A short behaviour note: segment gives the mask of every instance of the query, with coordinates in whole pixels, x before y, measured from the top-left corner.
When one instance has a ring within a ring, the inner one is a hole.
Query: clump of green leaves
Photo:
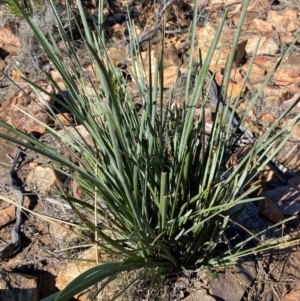
[[[226,18],[224,15],[201,69],[196,75],[194,88],[189,106],[184,106],[183,111],[171,111],[172,98],[164,105],[163,74],[163,49],[155,71],[154,79],[148,83],[144,80],[142,67],[136,56],[137,41],[131,38],[130,51],[131,75],[137,84],[143,109],[140,113],[135,110],[135,104],[126,88],[126,82],[109,59],[102,37],[100,11],[98,22],[92,32],[89,26],[80,0],[77,3],[83,26],[82,35],[88,53],[96,71],[96,78],[101,80],[101,88],[86,77],[76,55],[74,45],[61,22],[53,2],[51,4],[57,19],[57,26],[68,53],[67,64],[62,53],[49,31],[49,41],[15,0],[11,0],[20,10],[55,68],[63,79],[69,95],[63,101],[53,96],[60,105],[69,111],[91,136],[92,144],[84,139],[78,128],[74,125],[73,132],[55,117],[56,108],[47,102],[49,115],[63,129],[59,132],[48,126],[49,132],[68,145],[70,157],[65,157],[33,137],[25,134],[2,122],[0,126],[18,135],[21,139],[15,139],[0,133],[0,137],[11,140],[18,144],[41,154],[59,164],[54,166],[58,171],[75,180],[80,188],[93,202],[88,202],[63,194],[86,228],[95,233],[94,243],[118,260],[114,262],[106,262],[83,273],[62,291],[46,300],[66,300],[90,286],[104,280],[104,284],[99,287],[98,293],[121,273],[132,270],[142,271],[131,283],[145,276],[144,271],[153,270],[153,280],[166,278],[169,274],[187,269],[192,270],[229,264],[233,264],[238,258],[276,246],[278,241],[269,241],[250,249],[246,247],[251,237],[243,242],[229,241],[225,233],[231,223],[230,208],[256,200],[249,197],[256,187],[246,191],[242,190],[272,158],[275,154],[264,157],[282,134],[286,140],[290,134],[285,128],[272,137],[273,130],[286,114],[288,110],[256,141],[251,149],[233,170],[227,170],[225,161],[234,152],[235,142],[228,118],[228,107],[217,113],[208,141],[204,130],[205,124],[206,75]],[[219,95],[227,95],[226,91],[242,24],[248,1],[245,2],[225,71],[223,90]],[[191,33],[191,52],[193,48],[198,14],[196,1]],[[249,107],[255,103],[273,73],[270,71],[263,86],[253,98]],[[195,109],[201,95],[205,98],[199,114],[195,121]],[[29,81],[43,102],[42,89]],[[49,75],[49,80],[63,96],[63,91]],[[128,22],[130,34],[134,37],[134,26]],[[94,92],[87,91],[87,79]],[[238,98],[229,101],[236,107]],[[190,58],[189,71],[194,62]],[[86,216],[95,216],[93,222]],[[188,84],[191,76],[188,72]]]
[[[31,17],[33,14],[33,6],[36,5],[41,5],[41,0],[19,0],[19,6],[15,4],[15,1],[11,0],[4,0],[5,3],[9,10],[14,16],[18,17],[22,17],[24,12],[27,15]],[[22,11],[20,9],[21,7]]]
[[[9,10],[13,15],[17,17],[21,17],[22,15],[18,7],[13,0],[5,0],[5,4],[6,4]],[[22,9],[27,15],[31,16],[32,14],[33,13],[31,4],[29,0],[21,0],[20,3],[20,5]]]

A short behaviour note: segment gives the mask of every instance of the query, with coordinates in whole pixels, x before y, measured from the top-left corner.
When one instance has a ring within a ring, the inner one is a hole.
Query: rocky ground
[[[68,224],[77,221],[70,208],[60,200],[56,192],[62,186],[75,196],[81,197],[76,184],[56,175],[51,168],[41,163],[45,159],[29,151],[18,172],[19,181],[25,186],[25,207],[38,214],[27,213],[22,226],[22,249],[14,256],[0,262],[0,292],[1,300],[7,300],[12,292],[16,296],[14,300],[38,300],[64,287],[68,281],[87,268],[88,264],[70,263],[69,258],[93,258],[93,251],[84,248],[68,249],[85,244],[83,233],[78,233]],[[243,92],[236,112],[241,116],[246,109],[250,98],[259,89],[268,73],[277,63],[286,49],[294,40],[298,39],[291,52],[277,70],[256,105],[244,121],[257,136],[262,135],[291,101],[300,95],[300,6],[298,0],[273,1],[269,0],[251,0],[236,54],[236,62],[232,72],[228,96],[240,94],[243,79],[247,71],[259,38],[261,39],[248,82]],[[202,274],[177,275],[165,289],[165,300],[282,300],[298,300],[300,296],[299,246],[288,247],[283,246],[277,251],[253,256],[242,261],[236,267],[219,272],[218,281]],[[52,93],[56,91],[46,80],[44,72],[50,72],[57,82],[62,85],[60,77],[52,69],[42,49],[38,46],[26,24],[12,15],[0,3],[0,71],[0,119],[28,133],[38,134],[44,142],[56,147],[61,153],[67,155],[67,151],[62,143],[47,133],[45,128],[21,114],[16,105],[45,123],[51,124],[43,104],[39,103],[34,93],[21,79],[20,71]],[[258,207],[250,204],[245,219],[250,219],[249,228],[254,231],[271,225],[287,216],[297,215],[300,208],[300,178],[296,177],[300,170],[300,125],[279,152],[277,159],[295,174],[294,179],[287,179],[271,165],[260,178],[263,187],[261,193],[265,198]],[[126,5],[130,6],[131,16],[137,25],[137,33],[142,40],[149,31],[155,29],[150,52],[146,42],[142,43],[141,58],[144,62],[146,78],[149,74],[148,55],[156,64],[160,46],[162,14],[163,8],[159,1],[108,1],[105,8],[106,19],[103,25],[108,36],[109,55],[116,64],[126,65]],[[223,71],[240,15],[242,1],[201,0],[199,4],[200,14],[196,32],[194,61],[198,60],[199,48],[205,57],[225,8],[229,10],[218,48],[211,63],[210,69],[216,72],[215,79],[218,84],[222,82]],[[182,74],[186,73],[189,50],[187,46],[187,29],[191,21],[193,6],[193,1],[173,0],[168,9],[164,50],[164,87],[166,91],[172,89],[179,66]],[[9,187],[8,177],[15,151],[8,142],[0,141],[0,193],[3,197],[0,201],[0,250],[9,241],[15,218],[15,206],[6,199],[17,200]],[[35,17],[42,31],[49,28],[55,31],[54,20],[48,5],[42,11],[43,18]],[[77,40],[76,52],[88,74],[92,69],[82,46],[82,41]],[[299,237],[298,219],[287,226],[283,235]],[[88,0],[84,7],[92,14],[97,13],[95,2]],[[300,106],[296,106],[286,119],[285,124],[300,111]],[[57,1],[62,20],[66,17],[63,2]],[[134,97],[137,90],[134,82],[128,82],[128,88]],[[43,218],[44,214],[65,223],[50,223]],[[82,295],[77,300],[88,300],[88,295]],[[22,87],[20,92],[10,79]],[[109,298],[109,289],[102,298]],[[180,92],[175,101],[181,101]],[[18,299],[18,293],[26,294]],[[270,236],[279,234],[274,230]],[[25,95],[30,94],[32,101]]]

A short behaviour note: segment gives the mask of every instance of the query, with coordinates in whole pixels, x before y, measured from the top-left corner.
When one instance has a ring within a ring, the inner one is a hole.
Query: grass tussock
[[[233,169],[226,169],[226,162],[235,150],[241,133],[231,127],[234,114],[229,111],[227,106],[217,112],[209,137],[205,133],[205,103],[208,97],[206,75],[226,18],[225,14],[199,71],[192,75],[192,53],[190,55],[186,91],[190,90],[191,75],[195,82],[189,106],[185,105],[181,110],[171,110],[172,95],[166,103],[163,87],[163,50],[154,71],[155,76],[149,83],[142,77],[143,69],[137,58],[138,52],[134,21],[128,20],[128,29],[131,37],[128,52],[131,74],[138,87],[142,110],[137,111],[135,103],[127,89],[126,79],[110,60],[100,25],[102,18],[101,10],[92,30],[80,1],[77,2],[82,27],[77,28],[95,71],[95,76],[100,82],[100,87],[88,77],[77,56],[71,34],[62,23],[54,4],[50,1],[61,40],[64,44],[68,56],[64,54],[50,31],[45,35],[16,0],[11,0],[21,13],[33,32],[40,46],[46,53],[52,65],[62,78],[68,94],[64,99],[53,96],[56,106],[46,103],[48,114],[62,130],[58,131],[54,128],[47,126],[49,132],[68,145],[71,156],[64,157],[35,138],[19,131],[2,122],[0,126],[19,135],[20,139],[13,139],[0,133],[1,137],[44,155],[52,161],[56,170],[75,180],[82,191],[91,201],[87,202],[62,193],[62,197],[68,202],[85,227],[96,235],[90,240],[117,260],[103,263],[85,272],[68,285],[64,290],[44,300],[66,300],[90,286],[102,281],[95,293],[94,297],[104,289],[105,285],[124,272],[135,270],[140,272],[128,283],[133,284],[148,277],[150,269],[152,283],[166,279],[171,273],[187,270],[195,270],[232,264],[243,256],[278,246],[279,240],[271,240],[250,248],[248,242],[256,238],[252,236],[242,241],[227,236],[226,231],[235,222],[230,209],[257,200],[250,197],[251,193],[259,187],[243,190],[276,153],[265,156],[280,136],[288,139],[291,132],[284,128],[272,136],[273,129],[282,120],[292,107],[282,114],[279,120],[260,138],[255,141],[251,149]],[[224,81],[220,95],[225,95],[243,18],[246,12],[245,2],[225,71]],[[57,105],[71,113],[76,121],[71,130],[56,118]],[[196,25],[198,18],[197,1],[195,1],[193,19],[190,30],[190,48],[192,52]],[[249,108],[254,105],[271,76],[278,66],[274,66],[261,89],[253,96]],[[83,137],[77,126],[81,125],[90,134],[92,143]],[[61,95],[67,95],[47,73],[46,75]],[[200,96],[204,100],[199,113],[195,119],[195,112]],[[41,88],[27,80],[44,101]],[[224,100],[236,107],[239,98]],[[66,5],[67,12],[72,19],[72,10]],[[121,288],[116,297],[123,293]],[[284,55],[291,51],[292,45]],[[92,221],[87,215],[94,216]]]

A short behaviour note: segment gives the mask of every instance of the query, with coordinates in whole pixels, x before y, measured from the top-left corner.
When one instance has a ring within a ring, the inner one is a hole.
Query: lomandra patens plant
[[[278,246],[279,240],[271,240],[250,248],[245,246],[254,236],[236,244],[234,238],[228,243],[228,237],[224,234],[232,222],[229,210],[237,205],[258,200],[248,197],[257,187],[247,190],[243,190],[276,153],[269,154],[277,139],[284,134],[281,145],[289,138],[292,130],[283,129],[271,136],[274,129],[292,107],[282,114],[276,123],[254,142],[251,149],[232,171],[225,168],[226,161],[234,151],[238,133],[229,126],[235,114],[228,112],[228,106],[216,114],[209,139],[205,135],[205,117],[204,106],[207,98],[205,86],[205,79],[211,59],[216,48],[226,16],[222,20],[200,70],[195,76],[195,88],[190,88],[192,63],[190,58],[185,100],[190,92],[192,96],[189,105],[184,105],[182,110],[171,110],[172,97],[166,102],[163,88],[163,51],[161,51],[159,63],[154,71],[155,77],[146,82],[137,56],[138,52],[133,22],[128,22],[131,42],[129,46],[131,74],[137,84],[141,100],[142,110],[138,112],[126,86],[126,81],[117,68],[110,62],[101,29],[98,25],[102,23],[101,6],[98,21],[92,31],[88,23],[80,0],[76,0],[84,29],[78,28],[95,69],[95,75],[102,85],[95,86],[92,80],[86,76],[76,54],[71,34],[65,31],[67,27],[63,25],[51,0],[61,39],[69,53],[67,59],[57,45],[51,32],[45,37],[31,19],[24,13],[16,0],[12,0],[19,8],[54,67],[61,76],[68,92],[64,100],[52,96],[58,103],[72,114],[77,122],[71,128],[63,125],[56,117],[57,108],[43,100],[43,90],[32,82],[28,81],[48,107],[48,114],[62,130],[58,131],[46,125],[50,133],[69,147],[69,158],[63,156],[36,139],[1,122],[1,127],[19,135],[19,140],[0,133],[0,137],[10,140],[23,147],[44,155],[51,160],[54,168],[77,182],[79,187],[93,202],[85,202],[62,192],[62,197],[67,201],[86,227],[95,233],[94,243],[114,257],[116,261],[103,263],[85,272],[74,280],[62,291],[44,300],[67,300],[76,294],[97,283],[101,282],[94,297],[111,281],[124,271],[139,270],[138,276],[130,280],[130,286],[145,276],[145,271],[152,270],[153,281],[184,270],[198,270],[205,267],[217,267],[221,265],[232,264],[240,257]],[[222,95],[226,95],[232,63],[248,1],[243,8],[230,55],[225,69]],[[190,30],[191,52],[195,34],[198,4],[195,0],[193,21]],[[251,101],[249,107],[253,106],[278,66],[274,66],[274,70],[270,72],[261,88]],[[91,136],[92,144],[81,135],[77,124],[86,129]],[[204,101],[199,114],[195,118],[195,108],[201,96]],[[61,95],[66,95],[52,78],[47,74],[49,80]],[[237,104],[238,99],[226,99],[234,108]],[[149,54],[149,67],[152,58]],[[292,125],[297,124],[298,120],[294,120]],[[68,10],[71,18],[73,12]],[[115,297],[121,294],[121,289]]]

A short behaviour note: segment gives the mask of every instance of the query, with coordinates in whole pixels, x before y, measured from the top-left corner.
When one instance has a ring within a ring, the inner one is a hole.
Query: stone
[[[247,30],[252,27],[252,21],[258,17],[259,17],[259,12],[257,11],[251,11],[247,10],[245,17],[243,21],[242,31],[243,30]],[[240,19],[241,12],[238,12],[231,16],[232,21],[236,27]]]
[[[164,88],[172,89],[171,88],[173,87],[176,80],[178,71],[178,67],[174,66],[170,66],[170,67],[164,70]]]
[[[263,100],[264,104],[267,106],[278,106],[282,103],[282,99],[279,96],[273,95],[269,96],[265,96]]]
[[[5,61],[0,59],[0,70],[3,71],[5,69],[6,65]]]
[[[37,167],[30,171],[27,176],[25,182],[25,184],[31,188],[31,189],[36,190],[43,195],[49,195],[53,189],[57,189],[57,181],[61,180],[60,179],[60,176],[56,174],[52,168],[47,166],[37,166]]]
[[[10,205],[10,206],[0,211],[0,227],[2,227],[11,222],[15,220],[16,215],[15,213],[16,207],[14,205]]]
[[[186,298],[182,299],[182,301],[197,301],[201,300],[202,301],[214,301],[216,300],[213,296],[209,295],[205,289],[198,289],[198,290],[194,292]]]
[[[260,119],[262,125],[265,125],[263,126],[268,127],[274,123],[276,119],[275,118],[272,114],[268,113],[266,113],[262,115]]]
[[[23,301],[27,300],[34,301],[38,301],[37,284],[37,278],[33,276],[28,275],[14,272],[9,272],[1,268],[0,273],[0,301]]]
[[[239,69],[240,68],[234,67],[231,69],[230,80],[231,78],[232,82],[237,83],[241,85],[242,85],[244,78],[241,73]],[[219,69],[218,72],[219,74]],[[222,76],[223,78],[223,75]]]
[[[40,94],[43,98],[43,100],[40,99],[38,95],[36,95],[33,89],[27,84],[21,86],[23,90],[18,91],[8,98],[6,100],[0,108],[0,119],[5,122],[20,130],[29,133],[44,134],[46,131],[46,127],[33,119],[32,117],[47,125],[51,120],[47,112],[47,104],[45,103],[53,104],[54,100],[47,93],[40,92]],[[50,95],[55,94],[55,90],[53,86],[47,82],[41,80],[34,83],[46,90]],[[22,110],[29,114],[30,116],[25,115],[21,110]]]
[[[289,10],[281,11],[273,10],[269,10],[267,16],[267,22],[273,25],[277,31],[281,31],[288,26],[289,23],[292,22],[296,21],[298,17],[297,11],[295,10]]]
[[[61,248],[66,247],[66,243],[68,243],[72,241],[74,241],[80,237],[75,233],[75,231],[71,225],[56,222],[54,223],[50,223],[49,228],[49,233],[50,235],[60,247]]]
[[[84,193],[83,192],[78,185],[78,183],[74,180],[72,180],[71,185],[71,191],[74,198],[78,199],[82,199],[84,197]]]
[[[13,46],[17,48],[21,47],[21,44],[19,38],[17,38],[17,36],[12,33],[12,31],[4,27],[1,27],[0,30],[0,43],[1,43],[5,45],[9,45]],[[0,46],[0,47],[5,49],[5,46]]]
[[[67,126],[71,126],[73,124],[74,120],[74,119],[71,113],[64,113],[60,114],[56,114],[56,116],[57,120],[55,120],[55,124],[58,128],[60,125]]]
[[[263,196],[272,200],[279,208],[284,215],[287,215],[292,216],[298,214],[298,213],[300,209],[300,192],[292,187],[284,186],[283,187],[279,187],[275,189],[263,192],[262,195]]]
[[[283,108],[285,109],[292,105],[295,105],[292,110],[292,112],[298,111],[300,108],[300,94],[299,92],[294,95],[294,96],[289,99],[284,101],[283,104]]]
[[[235,244],[235,238],[237,243],[249,239],[249,246],[257,246],[257,238],[261,239],[266,239],[283,237],[281,231],[279,228],[269,227],[273,224],[260,214],[257,206],[252,202],[248,202],[245,204],[240,204],[233,207],[230,212],[232,216],[238,212],[235,218],[236,225],[233,224],[230,230],[231,237],[235,237],[231,243]],[[256,238],[252,236],[258,233],[261,234]],[[261,196],[265,196],[263,192]],[[242,225],[242,228],[237,225]],[[243,228],[247,229],[246,232]]]
[[[298,177],[292,179],[288,181],[289,186],[298,190],[299,192],[300,190],[300,176],[296,176]]]
[[[281,101],[282,102],[287,100],[291,98],[292,97],[292,93],[288,91],[284,88],[278,87],[271,85],[267,85],[263,90],[263,94],[269,97],[272,96],[278,96]]]
[[[254,64],[253,64],[248,78],[250,83],[253,84],[262,83],[265,79],[266,73],[267,73],[265,69],[264,68],[260,68],[258,65]],[[248,62],[242,66],[242,68],[245,73],[249,70],[250,66],[250,63]]]
[[[296,290],[298,291],[294,291],[290,293],[289,293],[279,300],[280,301],[299,301],[300,299],[300,290]]]
[[[300,53],[293,53],[286,58],[276,71],[273,77],[273,81],[278,85],[287,86],[285,85],[294,84],[300,84]]]
[[[234,38],[235,30],[225,27],[224,27],[221,34],[220,39],[217,46],[213,56],[211,62],[210,61],[211,70],[215,70],[216,66],[219,68],[223,68],[225,67],[228,56],[231,52],[232,44]],[[194,51],[193,56],[194,60],[199,61],[199,54],[198,49],[201,48],[202,58],[204,59],[208,52],[209,48],[216,33],[216,27],[209,23],[205,27],[201,28],[196,28],[195,41],[196,39],[196,47],[197,51]],[[239,66],[244,58],[245,52],[245,46],[247,42],[247,39],[241,38],[238,44],[235,55],[235,65]]]
[[[72,262],[66,265],[59,273],[56,280],[56,286],[59,290],[63,290],[69,283],[84,272],[96,266],[96,257],[98,253],[97,253],[95,248],[91,248],[81,253],[79,257],[80,261],[78,261]],[[88,301],[90,300],[88,296],[88,294],[90,290],[90,288],[83,292],[78,294],[74,296],[76,300],[84,301]]]
[[[258,34],[254,32],[245,32],[241,34],[241,39],[245,40],[246,38],[247,42],[245,49],[248,54],[254,54],[259,41],[259,45],[257,50],[256,55],[274,55],[278,52],[279,48],[278,42],[277,41],[273,36],[273,34],[265,33],[261,34],[261,36]]]
[[[273,25],[265,21],[258,19],[254,19],[251,24],[250,28],[253,29],[257,30],[261,32],[270,32],[274,29]]]
[[[272,56],[258,55],[256,55],[254,59],[254,64],[260,68],[264,70],[269,72],[269,71],[273,69],[274,67],[278,62],[280,58]]]
[[[178,55],[177,49],[173,43],[166,43],[163,48],[164,56],[163,55],[164,60],[163,65],[164,63],[164,88],[168,88],[172,87],[174,82],[173,78],[175,79],[178,69],[180,65],[180,59]],[[154,74],[158,64],[159,64],[159,59],[162,49],[160,44],[152,46],[151,51],[145,51],[141,53],[141,59],[139,60],[139,64],[144,67],[144,76],[149,80],[149,72],[150,68],[149,61],[149,54],[151,58],[150,64],[151,62],[152,79],[154,79]]]
[[[293,83],[291,84],[290,84],[286,86],[285,86],[287,90],[291,92],[292,93],[296,93],[294,94],[299,93],[300,95],[300,89],[299,85],[298,85],[294,83]]]
[[[230,82],[228,85],[227,96],[230,97],[236,98],[237,97],[240,95],[242,95],[247,92],[247,87],[245,86],[243,90],[241,84],[233,83]]]
[[[299,24],[297,22],[293,21],[292,21],[290,22],[289,22],[286,28],[287,31],[292,33],[299,29]]]
[[[251,284],[254,281],[256,273],[254,260],[249,257],[239,261],[234,267],[234,271],[231,273],[224,273],[220,274],[218,278],[211,281],[208,286],[210,295],[214,296],[217,300],[240,301],[244,295],[245,291]],[[197,300],[202,300],[201,298]]]
[[[264,87],[263,91],[263,95],[266,97],[275,97],[276,101],[274,103],[274,99],[271,100],[273,101],[268,100],[270,104],[271,102],[272,104],[276,103],[278,99],[280,102],[279,104],[286,100],[290,99],[292,95],[287,89],[272,85],[268,85]],[[262,83],[258,83],[256,84],[252,84],[252,87],[256,90],[260,89]]]
[[[300,141],[300,124],[298,123],[294,128],[292,135],[292,137],[298,141]]]
[[[281,148],[278,153],[277,152],[276,158],[279,162],[291,170],[296,173],[300,172],[300,163],[299,165],[300,159],[300,147],[299,143],[296,143],[292,141],[287,141]],[[277,142],[274,147],[273,147],[271,151],[272,151],[276,148]]]
[[[123,46],[116,48],[109,48],[108,51],[108,55],[113,62],[122,63],[124,63],[125,62],[127,58],[126,51],[125,47],[121,47]]]
[[[67,132],[64,130],[63,129],[58,131],[59,136],[60,135],[62,142],[67,143],[72,143],[72,138],[70,138],[71,136],[78,140],[84,140],[84,142],[91,146],[94,146],[94,143],[92,137],[85,127],[83,125],[79,125],[77,126],[68,128],[68,132]]]
[[[271,5],[273,2],[273,0],[251,0],[249,4],[247,10],[258,11],[261,13],[265,13],[266,11],[270,10],[271,6]]]
[[[120,41],[125,40],[127,34],[127,30],[126,27],[120,24],[115,24],[109,28],[109,33],[111,37],[115,40]]]
[[[267,218],[274,223],[278,223],[282,221],[283,221],[284,217],[282,213],[276,204],[270,199],[266,197],[264,199],[260,201],[258,209],[259,209],[259,213],[263,215]]]
[[[166,69],[169,66],[177,66],[177,68],[180,64],[180,58],[179,58],[177,49],[173,43],[165,43],[165,46],[163,50],[164,54],[164,65]]]
[[[21,76],[23,75],[16,69],[13,69],[11,73],[11,77],[14,82],[24,82],[24,81]]]

